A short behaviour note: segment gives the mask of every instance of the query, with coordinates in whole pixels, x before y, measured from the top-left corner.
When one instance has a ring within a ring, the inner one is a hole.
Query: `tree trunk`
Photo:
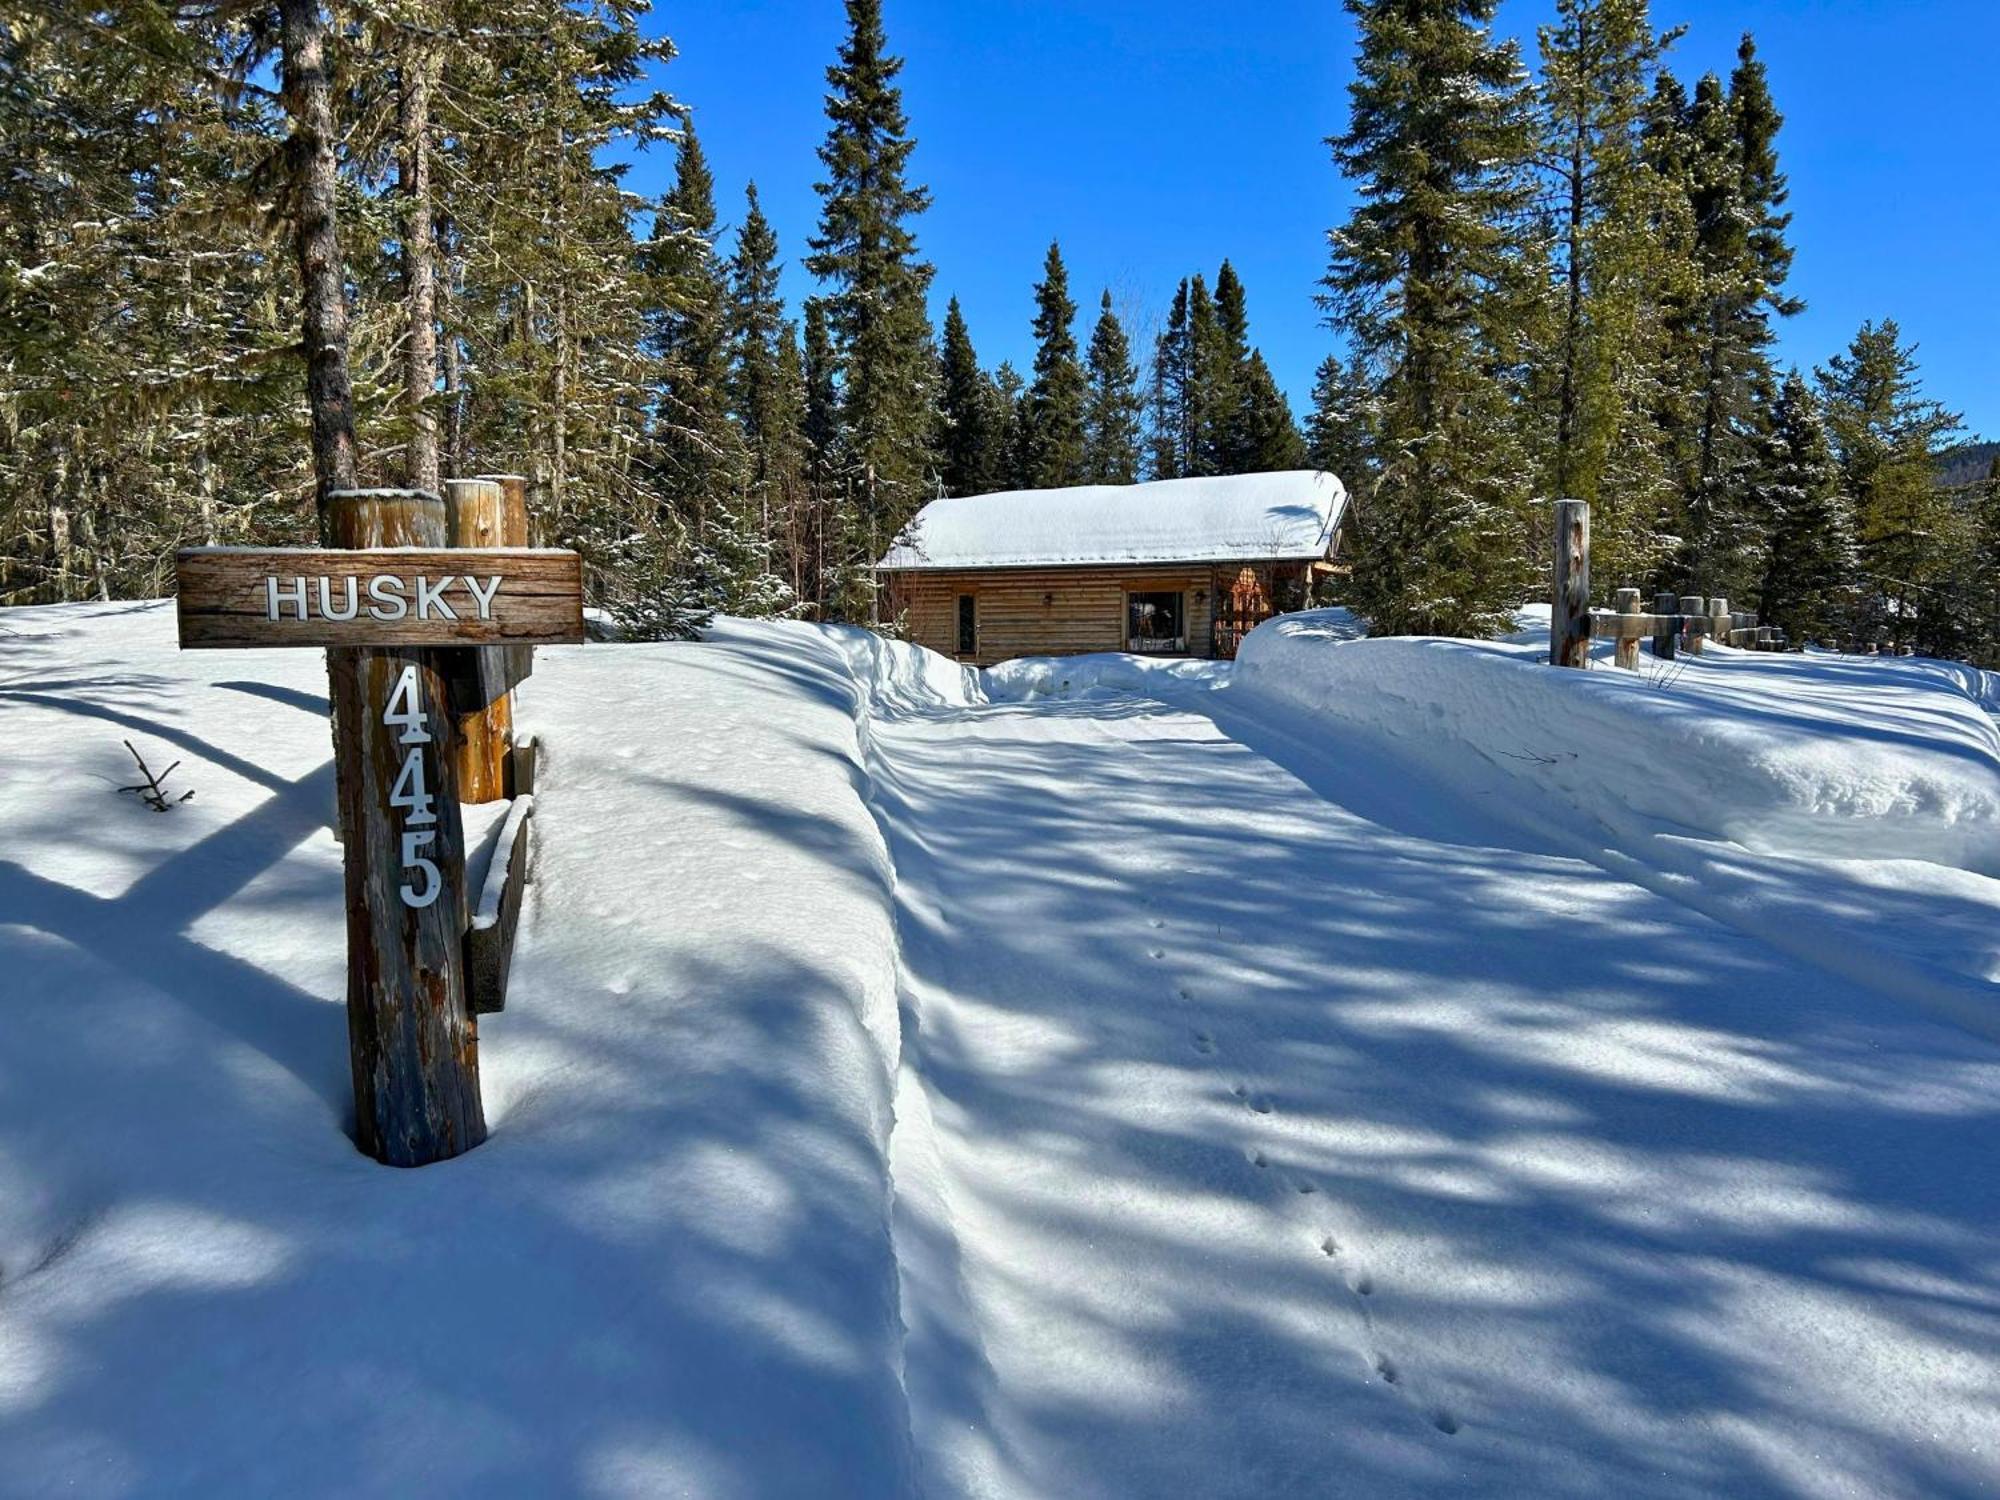
[[[327,26],[318,0],[280,0],[283,98],[292,124],[288,148],[293,181],[296,254],[300,273],[312,449],[321,535],[326,536],[331,492],[358,487],[358,461],[348,357],[348,335],[342,268],[337,239],[335,133],[326,58]]]
[[[429,114],[435,51],[427,38],[414,36],[404,43],[400,67],[398,114],[398,182],[403,218],[401,255],[406,297],[407,328],[404,363],[404,397],[411,425],[406,462],[406,484],[415,489],[438,493],[440,476],[435,417],[429,405],[435,391],[437,352],[435,325],[435,265],[430,177]]]

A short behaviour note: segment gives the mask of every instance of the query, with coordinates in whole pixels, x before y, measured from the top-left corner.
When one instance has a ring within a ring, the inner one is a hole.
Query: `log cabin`
[[[1285,472],[1008,492],[931,501],[877,566],[889,613],[916,642],[969,665],[987,666],[1013,657],[1115,652],[1230,659],[1246,632],[1274,614],[1306,607],[1315,578],[1334,570],[1348,495],[1339,479],[1324,471]]]

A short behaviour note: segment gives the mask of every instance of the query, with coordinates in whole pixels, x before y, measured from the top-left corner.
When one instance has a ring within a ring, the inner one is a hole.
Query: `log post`
[[[1726,597],[1712,597],[1707,602],[1707,624],[1709,637],[1724,646],[1731,645],[1728,603]]]
[[[1591,637],[1589,558],[1589,505],[1581,500],[1559,500],[1556,505],[1556,527],[1552,581],[1550,661],[1559,667],[1588,668]]]
[[[452,721],[439,651],[411,648],[335,648],[341,669],[330,671],[336,722],[336,775],[343,823],[348,831],[344,860],[348,939],[347,1005],[358,1147],[384,1164],[415,1167],[460,1154],[486,1138],[478,1070],[476,1025],[467,1005],[461,954],[466,915],[462,829],[457,801]],[[329,543],[343,547],[444,546],[447,534],[445,507],[438,497],[417,491],[338,491],[329,496]]]
[[[1640,639],[1637,627],[1621,621],[1616,639],[1614,660],[1616,667],[1637,671]],[[1619,614],[1636,616],[1640,611],[1640,591],[1636,588],[1620,588],[1615,595],[1615,608]]]
[[[1700,596],[1679,596],[1679,612],[1683,617],[1683,643],[1689,655],[1698,656],[1702,654],[1702,635],[1704,630],[1705,600]]]
[[[1677,612],[1677,599],[1672,593],[1658,592],[1654,604],[1655,627],[1653,639],[1653,649],[1656,660],[1672,660],[1676,658],[1677,633],[1672,621]]]
[[[497,545],[512,547],[526,547],[532,545],[527,499],[529,481],[526,476],[509,474],[490,474],[477,477],[499,484],[503,497],[502,539]]]
[[[464,803],[477,804],[504,800],[508,794],[507,771],[512,741],[512,695],[502,695],[491,703],[457,716],[457,776],[460,798]],[[449,546],[490,548],[517,544],[506,541],[505,494],[500,482],[489,479],[454,479],[444,482]]]

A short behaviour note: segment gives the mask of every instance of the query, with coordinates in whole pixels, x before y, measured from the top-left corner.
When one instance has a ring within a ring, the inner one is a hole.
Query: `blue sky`
[[[959,296],[983,361],[1029,362],[1032,291],[1049,239],[1058,237],[1087,316],[1106,286],[1146,347],[1179,277],[1231,258],[1247,283],[1254,336],[1299,408],[1330,342],[1311,300],[1325,263],[1324,231],[1344,217],[1350,196],[1321,142],[1344,126],[1354,29],[1337,0],[977,0],[885,0],[890,43],[905,59],[904,98],[918,142],[913,169],[936,199],[918,226],[922,251],[937,267],[935,310]],[[2000,2],[1975,0],[1656,0],[1656,20],[1690,26],[1675,55],[1683,78],[1731,67],[1740,31],[1755,31],[1786,123],[1779,149],[1791,180],[1796,256],[1791,289],[1810,305],[1782,329],[1781,358],[1810,367],[1842,347],[1864,318],[1894,317],[1916,342],[1927,388],[1985,435],[2000,437],[2000,174]],[[681,52],[662,81],[695,111],[726,224],[740,220],[742,183],[754,176],[784,248],[787,298],[795,304],[810,285],[798,263],[814,224],[825,71],[845,27],[839,0],[716,0],[682,7],[663,1],[648,25],[671,36]],[[1529,43],[1549,0],[1503,0],[1500,29]],[[638,161],[630,186],[656,193],[671,175],[671,151]]]

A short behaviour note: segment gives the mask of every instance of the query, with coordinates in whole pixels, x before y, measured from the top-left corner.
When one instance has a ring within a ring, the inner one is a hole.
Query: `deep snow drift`
[[[1018,663],[984,674],[858,632],[728,623],[705,645],[544,650],[519,714],[545,740],[536,862],[508,1010],[480,1027],[491,1141],[462,1160],[404,1174],[358,1159],[347,1139],[340,885],[318,653],[175,653],[166,606],[105,605],[0,613],[0,1495],[1356,1496],[1966,1497],[2000,1491],[1999,1051],[1981,1035],[1995,992],[1994,740],[1981,678],[1936,667],[1715,654],[1666,681],[1535,668],[1533,646],[1358,641],[1336,615],[1260,628],[1237,669],[1113,657]],[[198,796],[164,816],[110,791],[130,778],[124,737]]]

